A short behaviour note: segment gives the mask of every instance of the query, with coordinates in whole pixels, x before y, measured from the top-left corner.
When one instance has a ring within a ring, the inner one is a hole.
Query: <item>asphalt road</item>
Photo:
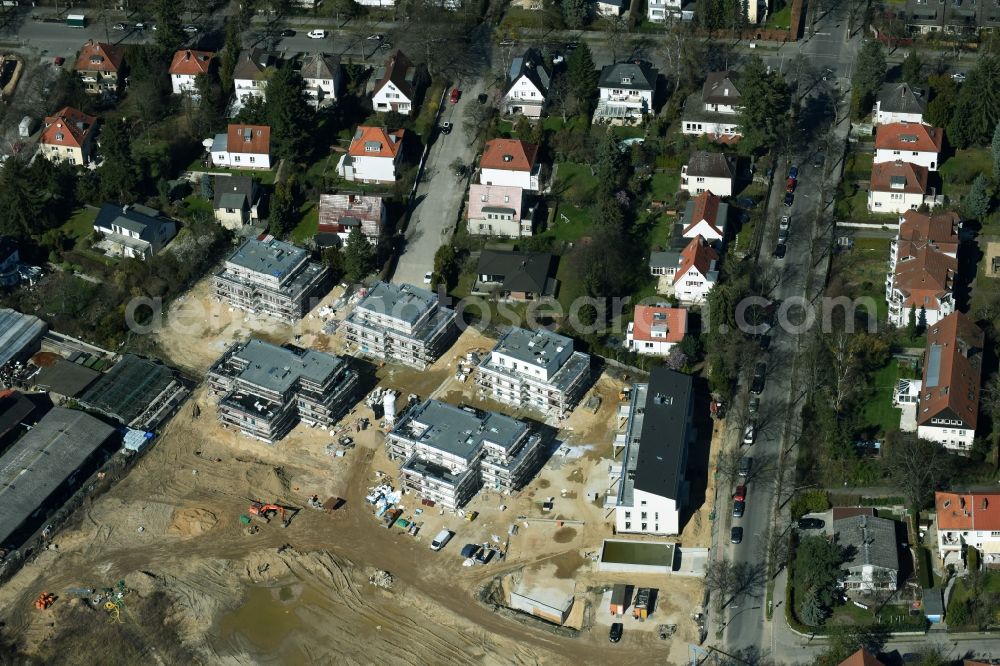
[[[446,108],[442,111],[440,122],[451,122],[454,130],[449,134],[438,133],[431,147],[423,175],[417,189],[413,212],[404,236],[405,244],[393,276],[393,282],[423,286],[425,274],[433,269],[433,261],[437,248],[449,242],[465,199],[469,181],[468,177],[458,178],[449,165],[457,159],[470,166],[475,158],[475,141],[465,133],[462,120],[468,108],[478,104],[476,97],[485,89],[485,82],[480,78],[474,81],[464,82],[460,80],[457,84],[462,93],[457,105],[445,101]]]
[[[828,149],[825,165],[813,166],[818,144],[835,115],[841,120],[845,112],[845,90],[859,43],[857,39],[845,43],[846,7],[842,7],[844,21],[832,13],[817,25],[817,35],[798,46],[797,52],[769,56],[769,63],[799,82],[799,96],[803,98],[799,119],[808,133],[790,139],[789,158],[776,164],[772,194],[767,207],[767,224],[760,249],[759,270],[773,277],[776,284],[770,297],[782,303],[806,296],[807,285],[822,286],[824,275],[813,263],[814,239],[830,231],[819,215],[836,183],[831,163],[839,151]],[[766,536],[772,521],[776,495],[786,496],[794,475],[785,474],[783,483],[776,471],[781,450],[795,441],[801,391],[793,376],[793,364],[799,348],[799,331],[782,326],[780,321],[770,330],[771,344],[766,356],[767,380],[761,398],[759,433],[753,445],[743,449],[754,458],[756,478],[749,479],[746,513],[742,519],[727,518],[745,529],[742,544],[730,545],[728,523],[718,533],[717,551],[731,561],[758,565],[766,559]],[[744,595],[728,607],[723,616],[723,647],[728,653],[747,648],[770,652],[779,663],[804,656],[793,651],[780,653],[772,644],[771,625],[766,619],[762,585],[754,596]],[[787,213],[791,218],[785,258],[776,258],[773,253],[777,244],[778,220]],[[798,167],[799,176],[792,207],[783,206],[785,174],[792,163]],[[830,140],[831,147],[844,144],[849,123],[840,121]],[[776,524],[778,531],[788,529],[788,509],[780,512]],[[732,432],[731,441],[738,442],[741,433]],[[787,464],[794,465],[794,455]]]

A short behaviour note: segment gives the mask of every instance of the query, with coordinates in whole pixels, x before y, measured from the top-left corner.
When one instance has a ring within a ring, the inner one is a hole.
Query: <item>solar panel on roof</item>
[[[940,381],[941,353],[942,349],[941,345],[935,343],[930,346],[928,354],[927,365],[927,382],[925,388],[932,388],[938,386]]]

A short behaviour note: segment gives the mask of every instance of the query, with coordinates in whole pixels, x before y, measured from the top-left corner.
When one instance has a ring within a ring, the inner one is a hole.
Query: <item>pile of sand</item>
[[[175,511],[167,533],[184,537],[191,537],[200,535],[212,529],[218,521],[216,515],[204,509],[198,508],[188,508]]]

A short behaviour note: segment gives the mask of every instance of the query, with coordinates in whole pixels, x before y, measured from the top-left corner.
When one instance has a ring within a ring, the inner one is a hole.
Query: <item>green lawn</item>
[[[940,171],[944,193],[955,199],[967,193],[972,182],[979,173],[992,173],[992,160],[989,147],[976,147],[978,148],[960,149],[956,150],[954,155],[943,162],[940,167]]]
[[[832,278],[842,286],[841,293],[833,293],[832,296],[846,295],[853,298],[870,297],[875,301],[879,323],[886,321],[888,306],[885,299],[885,278],[888,266],[890,239],[870,239],[864,238],[856,240],[853,248],[835,255],[831,271]]]
[[[765,25],[765,29],[782,30],[786,30],[790,28],[791,10],[791,4],[787,4],[784,8],[773,14],[769,15]]]
[[[65,233],[76,241],[78,247],[81,241],[88,239],[93,232],[93,224],[98,211],[97,208],[83,207],[76,210],[73,215],[61,228]]]
[[[591,225],[591,218],[589,213],[585,210],[569,204],[559,204],[549,228],[541,235],[550,236],[560,241],[569,242],[574,242],[587,233]]]
[[[900,375],[896,360],[892,359],[885,367],[875,372],[871,379],[868,399],[864,403],[861,420],[863,429],[874,428],[873,436],[880,438],[890,431],[899,429],[901,410],[892,406],[892,394]]]
[[[596,178],[591,172],[590,165],[583,165],[570,162],[561,162],[557,164],[554,190],[564,195],[564,197],[574,203],[588,200],[592,201],[597,189],[598,183]]]
[[[924,620],[918,617],[913,617],[908,614],[908,610],[905,606],[887,605],[879,614],[877,620],[878,624],[887,626],[898,631],[903,631],[909,628],[923,628]],[[860,608],[851,603],[847,603],[834,608],[833,614],[827,621],[825,626],[846,625],[861,625],[872,624],[876,619],[871,611]]]
[[[185,211],[190,214],[199,213],[204,213],[210,215],[214,213],[212,202],[196,194],[192,194],[185,197],[184,201]]]
[[[680,175],[679,171],[670,170],[672,171],[660,171],[653,174],[651,181],[651,196],[654,201],[665,201],[673,198],[678,193],[679,189]]]
[[[586,131],[590,120],[581,115],[573,116],[567,116],[566,122],[563,122],[562,116],[558,114],[553,114],[543,119],[543,129],[547,132],[555,132],[567,128],[571,128],[577,131]]]
[[[952,590],[946,614],[951,615],[955,607],[969,599],[973,594],[967,583],[965,578],[960,577],[956,581]],[[1000,593],[1000,576],[993,572],[987,572],[985,575],[984,592],[988,594],[996,594]],[[999,611],[997,619],[1000,620],[1000,613]]]
[[[640,138],[645,136],[645,129],[641,126],[614,126],[612,129],[613,133],[620,139]]]
[[[300,208],[302,218],[298,225],[291,230],[289,237],[293,243],[301,245],[315,236],[318,226],[318,204],[315,202],[308,202]]]
[[[658,247],[663,248],[669,248],[673,239],[673,232],[678,216],[649,214],[651,215],[646,216],[646,220],[639,228],[639,233],[645,233],[647,239],[646,246],[650,248]]]
[[[264,184],[270,185],[274,183],[276,173],[276,169],[265,170],[259,169],[254,170],[217,168],[212,166],[206,167],[203,162],[205,156],[199,156],[191,162],[185,170],[190,171],[208,173],[226,173],[234,175],[240,175],[249,176]]]
[[[873,163],[874,154],[870,152],[859,152],[853,151],[848,154],[845,162],[844,175],[844,180],[869,180]]]

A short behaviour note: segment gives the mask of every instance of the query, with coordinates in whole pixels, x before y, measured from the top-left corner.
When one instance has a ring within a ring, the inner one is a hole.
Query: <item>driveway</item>
[[[422,286],[424,274],[432,270],[435,253],[439,247],[450,242],[468,187],[468,178],[457,178],[449,165],[458,158],[466,165],[471,165],[475,156],[473,140],[465,133],[462,120],[467,108],[478,103],[476,98],[484,89],[485,82],[481,80],[458,85],[463,94],[456,105],[447,100],[439,122],[451,122],[454,128],[449,135],[439,134],[432,145],[416,195],[413,212],[404,237],[405,243],[393,276],[393,283],[407,283]]]

